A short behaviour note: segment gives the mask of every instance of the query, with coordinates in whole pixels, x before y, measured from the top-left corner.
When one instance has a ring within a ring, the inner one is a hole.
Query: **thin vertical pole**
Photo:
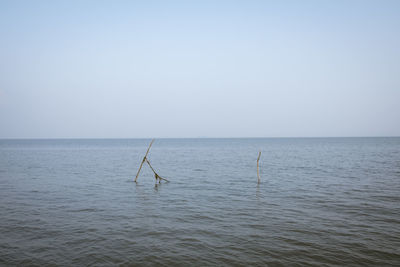
[[[259,166],[259,162],[261,154],[261,152],[260,150],[258,155],[257,162],[257,169],[258,183],[260,183],[260,179]]]
[[[141,163],[135,179],[134,181],[136,182],[138,178],[139,174],[144,163],[145,162],[150,149],[154,141],[154,139],[152,139],[152,140],[143,159]]]

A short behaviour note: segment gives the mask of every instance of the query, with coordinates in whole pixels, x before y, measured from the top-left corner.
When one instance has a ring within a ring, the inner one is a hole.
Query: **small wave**
[[[85,209],[69,210],[69,212],[96,212],[100,211],[99,209],[95,208],[85,208]]]

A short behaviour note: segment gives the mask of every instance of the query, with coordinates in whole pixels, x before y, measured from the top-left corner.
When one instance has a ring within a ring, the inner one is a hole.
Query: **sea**
[[[396,137],[371,138],[311,138],[155,139],[147,158],[155,171],[170,182],[157,183],[149,166],[144,164],[135,184],[134,180],[151,139],[70,139],[0,140],[0,266],[400,266],[400,138]],[[260,183],[257,177],[257,158],[260,150]]]

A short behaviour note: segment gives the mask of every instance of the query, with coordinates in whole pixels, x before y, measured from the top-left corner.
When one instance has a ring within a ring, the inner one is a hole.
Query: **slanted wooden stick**
[[[144,163],[145,162],[150,149],[154,141],[154,139],[152,139],[152,140],[143,159],[141,163],[135,179],[134,181],[136,182],[138,178],[139,174]]]
[[[259,160],[261,155],[261,151],[260,150],[258,155],[257,162],[257,169],[258,183],[260,183],[260,179],[259,166]]]
[[[169,182],[168,180],[160,176],[156,173],[154,169],[151,165],[148,159],[147,158],[145,159],[149,166],[153,172],[155,176],[157,182],[157,179],[164,180],[168,182]]]

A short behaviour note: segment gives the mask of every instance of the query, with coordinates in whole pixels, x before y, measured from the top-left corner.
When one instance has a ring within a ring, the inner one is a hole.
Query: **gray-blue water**
[[[157,139],[151,148],[148,158],[158,173],[172,182],[157,185],[149,167],[144,166],[136,184],[133,180],[150,140],[0,140],[0,265],[66,265],[70,266],[95,265],[203,266],[292,265],[340,266],[347,265],[400,265],[400,138],[272,138],[268,139]],[[257,185],[256,159],[260,149],[261,183]]]

